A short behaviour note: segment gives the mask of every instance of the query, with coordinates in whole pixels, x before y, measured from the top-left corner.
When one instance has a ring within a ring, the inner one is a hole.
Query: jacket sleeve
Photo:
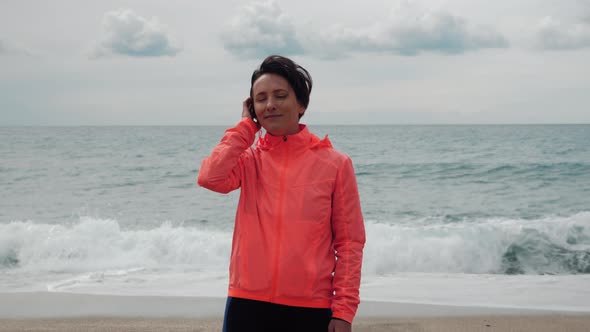
[[[347,321],[351,323],[356,313],[360,299],[359,295],[363,250],[365,242],[365,230],[356,180],[351,159],[347,157],[338,171],[334,189],[332,207],[332,223],[333,241],[337,259],[333,281],[333,289],[335,293],[332,302],[333,317]]]
[[[241,183],[242,171],[241,165],[246,157],[246,150],[253,144],[258,127],[251,119],[243,118],[235,127],[228,129],[218,145],[213,150],[210,155],[203,160],[200,167],[197,181],[198,185],[220,193],[228,193],[240,187]]]

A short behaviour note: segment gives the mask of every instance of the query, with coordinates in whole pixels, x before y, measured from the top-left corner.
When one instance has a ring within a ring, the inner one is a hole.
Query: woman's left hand
[[[352,330],[351,324],[345,321],[337,319],[332,319],[330,322],[328,329],[328,332],[351,332]]]

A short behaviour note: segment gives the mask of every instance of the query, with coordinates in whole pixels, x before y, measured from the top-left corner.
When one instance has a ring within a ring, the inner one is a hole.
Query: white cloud
[[[408,1],[403,1],[393,11],[388,19],[363,28],[354,28],[338,25],[317,29],[303,34],[297,30],[275,1],[271,0],[267,2],[257,2],[243,8],[231,21],[221,36],[225,49],[237,56],[260,57],[273,53],[279,53],[287,55],[306,54],[325,59],[345,57],[353,53],[386,53],[402,55],[417,55],[423,52],[435,52],[447,54],[458,54],[473,50],[489,48],[508,48],[508,41],[491,27],[470,25],[465,19],[440,10],[428,10]]]
[[[155,16],[148,20],[129,9],[122,9],[116,11],[106,12],[103,18],[103,39],[96,49],[93,55],[98,57],[112,55],[122,55],[139,57],[175,56],[181,49],[173,45],[168,34],[163,26]]]
[[[489,48],[503,48],[508,47],[508,42],[501,34],[486,26],[473,26],[464,19],[444,11],[426,9],[404,0],[395,8],[387,21],[379,22],[365,29],[353,29],[336,26],[324,31],[315,42],[317,48],[316,52],[323,53],[329,57],[339,57],[351,52],[380,53],[390,53],[410,56],[417,55],[423,52],[435,52],[447,54],[458,54],[473,50]]]
[[[1,40],[0,41],[0,56],[29,56],[29,57],[34,55],[30,52],[26,50],[19,47],[15,47],[14,45],[9,45]]]
[[[535,43],[538,48],[550,50],[561,50],[586,48],[590,47],[590,19],[580,20],[579,22],[571,23],[564,23],[550,16],[548,16],[540,20],[536,30]]]
[[[282,10],[274,0],[270,0],[266,2],[257,2],[241,8],[237,14],[227,25],[221,35],[225,49],[237,56],[242,56],[250,58],[262,57],[270,54],[277,53],[285,55],[293,55],[303,53],[303,49],[297,38],[294,26],[293,26],[289,17],[282,12]]]

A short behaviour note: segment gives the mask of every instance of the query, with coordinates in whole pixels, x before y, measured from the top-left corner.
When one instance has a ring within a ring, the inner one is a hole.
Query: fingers
[[[252,102],[250,96],[243,101],[242,113],[242,117],[245,117],[252,118],[250,111],[251,104]]]
[[[331,320],[328,327],[328,332],[336,332],[335,327],[334,321],[332,320]]]

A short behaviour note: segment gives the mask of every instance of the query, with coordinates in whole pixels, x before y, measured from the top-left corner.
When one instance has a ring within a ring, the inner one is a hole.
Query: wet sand
[[[41,293],[8,293],[0,294],[0,332],[9,331],[197,331],[221,331],[225,298],[184,297],[122,296],[55,293]],[[404,331],[415,332],[508,331],[563,332],[590,332],[590,312],[566,312],[504,308],[467,307],[437,305],[379,302],[362,302],[353,327],[354,332]]]

